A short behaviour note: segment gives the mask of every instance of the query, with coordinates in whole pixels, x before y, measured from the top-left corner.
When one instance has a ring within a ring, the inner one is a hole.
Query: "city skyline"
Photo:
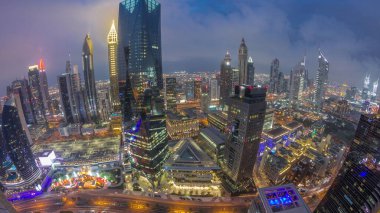
[[[287,4],[270,2],[266,3],[260,1],[251,4],[247,1],[242,1],[231,3],[222,0],[217,6],[215,1],[209,1],[205,3],[190,1],[173,2],[164,0],[162,16],[163,52],[163,73],[184,70],[191,72],[202,71],[214,71],[219,69],[220,58],[224,55],[226,49],[230,49],[233,57],[233,66],[237,65],[237,50],[241,37],[244,37],[258,73],[269,73],[270,63],[276,56],[281,62],[280,71],[288,74],[293,65],[306,53],[308,58],[314,58],[318,53],[318,47],[322,48],[331,61],[331,81],[346,82],[360,87],[366,72],[375,78],[378,78],[379,60],[379,54],[377,44],[373,42],[377,36],[376,27],[367,26],[371,19],[376,19],[376,13],[368,12],[377,7],[369,4],[362,4],[349,1],[344,4],[336,3],[328,3],[323,1],[318,4],[326,10],[317,9],[312,7],[313,3],[295,6],[295,2],[291,1]],[[84,35],[89,32],[94,41],[94,63],[96,80],[108,79],[107,48],[107,35],[113,19],[117,20],[117,1],[87,1],[69,2],[57,1],[54,5],[47,1],[43,0],[39,4],[23,2],[23,8],[28,8],[28,14],[38,10],[40,15],[34,16],[30,19],[27,15],[15,16],[6,12],[2,14],[8,17],[3,25],[10,29],[1,35],[2,46],[11,53],[0,58],[0,63],[4,65],[2,72],[10,73],[0,83],[2,85],[16,78],[20,79],[25,75],[25,71],[29,65],[36,64],[41,56],[45,60],[49,85],[56,85],[55,77],[63,71],[65,62],[70,52],[73,64],[80,64],[81,44]],[[8,11],[21,10],[12,14],[27,14],[17,7],[21,2],[2,5]],[[317,67],[317,61],[309,61],[307,68],[314,79]],[[21,37],[13,35],[23,35],[28,34],[29,45],[16,45]],[[102,10],[107,10],[112,12],[97,15],[97,22],[93,22],[93,15]],[[197,33],[190,34],[186,32],[186,25],[194,28]],[[44,26],[44,31],[49,31],[49,34],[33,30],[40,25]],[[357,20],[347,17],[351,10],[355,10]],[[63,16],[61,12],[71,10],[72,17]],[[347,73],[354,77],[347,79],[339,79]],[[57,11],[59,8],[66,8],[57,13],[52,15],[50,11]],[[13,51],[18,52],[18,59],[14,61]],[[204,45],[190,46],[194,42],[199,42]],[[55,26],[47,23],[54,20],[59,29]],[[21,23],[28,23],[27,27],[19,27]],[[88,8],[85,13],[79,12],[84,7]],[[70,29],[68,34],[61,35],[66,29]],[[340,13],[335,13],[334,8],[339,8]],[[252,26],[248,29],[242,27],[248,24]],[[208,18],[201,14],[208,11]],[[233,26],[226,31],[225,26]],[[49,20],[45,20],[44,16],[49,16]],[[372,13],[373,17],[365,15]],[[220,35],[223,30],[226,35]],[[173,37],[176,33],[181,36]],[[269,11],[272,16],[266,15]],[[195,14],[195,19],[191,18]]]

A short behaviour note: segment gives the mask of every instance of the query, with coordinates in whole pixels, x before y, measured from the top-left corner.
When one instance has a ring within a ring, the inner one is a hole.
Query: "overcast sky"
[[[257,72],[268,73],[271,61],[277,57],[280,61],[280,70],[287,74],[296,63],[306,54],[307,58],[306,64],[311,77],[315,77],[318,50],[319,46],[330,63],[329,80],[333,82],[346,82],[361,87],[365,73],[371,73],[371,83],[380,76],[380,12],[380,1],[374,0],[246,0],[161,0],[161,11],[163,67],[165,73],[181,70],[186,70],[190,72],[219,70],[220,64],[228,48],[233,56],[233,64],[237,65],[237,52],[242,37],[244,37],[249,50],[249,55],[253,58]],[[16,0],[18,1],[2,0],[0,4],[0,74],[0,95],[5,94],[5,88],[12,81],[27,75],[27,67],[38,62],[40,57],[45,58],[49,85],[56,85],[56,76],[64,71],[66,61],[70,52],[72,63],[81,65],[81,50],[86,32],[91,34],[94,44],[95,75],[97,80],[108,78],[108,70],[106,37],[113,19],[117,21],[119,0]]]

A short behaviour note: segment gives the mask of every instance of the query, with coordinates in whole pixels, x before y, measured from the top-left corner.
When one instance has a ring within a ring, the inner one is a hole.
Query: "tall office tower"
[[[110,84],[111,96],[111,100],[113,111],[120,111],[119,91],[118,84],[117,60],[117,45],[118,47],[117,33],[114,22],[113,20],[111,28],[108,34],[107,40],[108,44],[108,56],[109,70]]]
[[[43,99],[41,88],[40,74],[39,72],[38,65],[32,65],[34,66],[29,66],[28,76],[29,80],[29,84],[31,93],[31,102],[33,111],[34,111],[37,122],[43,122],[44,120],[44,113],[45,115],[44,105],[42,101]]]
[[[247,64],[248,58],[248,49],[245,43],[245,41],[243,37],[240,45],[238,57],[239,61],[239,68],[238,66],[239,72],[239,85],[246,84],[248,83],[248,72],[247,68],[248,62]]]
[[[202,84],[202,81],[200,79],[196,79],[195,81],[194,79],[194,100],[199,101],[200,101],[202,92],[201,88]]]
[[[319,204],[315,212],[318,213],[341,212],[358,212],[363,213],[380,211],[380,173],[378,161],[380,154],[380,114],[375,115],[361,115],[357,128],[353,143],[351,145],[350,150],[336,178],[325,196]]]
[[[247,80],[248,78],[247,83],[249,85],[254,85],[254,76],[255,70],[254,63],[252,57],[250,57],[248,58],[247,69]]]
[[[166,110],[171,111],[176,111],[177,106],[176,101],[177,92],[176,89],[176,78],[172,77],[167,77],[165,80],[165,92],[166,98],[165,96],[166,104]]]
[[[46,72],[45,65],[42,58],[41,58],[39,62],[39,66],[38,66],[40,78],[40,88],[42,95],[42,97],[43,107],[45,111],[43,112],[45,113],[49,112],[49,105],[50,100],[48,88],[48,84]]]
[[[92,41],[89,34],[87,34],[84,41],[82,52],[82,58],[84,75],[85,87],[87,101],[88,107],[88,112],[90,116],[92,121],[97,121],[97,114],[98,116],[97,107],[97,96],[95,84],[94,68],[93,63],[93,46]]]
[[[320,49],[319,51],[318,62],[318,67],[315,84],[315,91],[314,98],[315,104],[319,109],[322,108],[324,98],[327,85],[329,68],[329,63],[328,61],[322,53]]]
[[[166,118],[164,111],[164,103],[159,91],[163,86],[161,47],[161,26],[160,4],[154,0],[123,0],[119,5],[118,38],[118,76],[119,82],[120,100],[122,104],[123,122],[123,127],[126,133],[126,147],[130,146],[130,155],[133,160],[133,166],[146,175],[148,178],[153,179],[160,174],[162,164],[168,158],[167,145]]]
[[[232,87],[231,91],[234,91],[235,86],[238,86],[239,84],[239,69],[237,68],[232,68]]]
[[[370,75],[368,75],[370,74],[366,75],[364,79],[364,83],[362,91],[361,96],[363,100],[367,100],[369,97],[369,93],[370,93],[369,89],[370,79]]]
[[[218,84],[218,80],[216,79],[211,79],[210,82],[210,96],[211,100],[219,100],[220,92],[220,88]]]
[[[68,123],[74,123],[78,122],[78,116],[77,109],[75,103],[73,88],[72,83],[72,75],[69,73],[65,73],[57,77],[60,96],[60,103],[65,120]]]
[[[75,111],[77,115],[78,113],[78,121],[82,123],[88,122],[89,121],[88,117],[86,99],[86,92],[84,88],[82,87],[81,83],[80,74],[78,69],[78,65],[73,65],[71,68],[71,62],[67,60],[66,65],[66,73],[69,73],[71,76],[71,83],[74,101]]]
[[[107,90],[109,89],[101,89],[103,90],[98,90],[98,106],[99,116],[102,121],[106,121],[109,120],[109,115],[110,117],[112,106],[111,108],[110,95],[110,91]]]
[[[220,92],[220,102],[222,106],[225,106],[228,99],[232,94],[232,83],[233,75],[231,63],[231,57],[229,52],[227,51],[223,61],[221,63],[220,78],[221,82],[220,83],[220,87],[222,88]]]
[[[25,119],[27,124],[32,124],[36,123],[36,120],[34,112],[31,103],[31,93],[29,85],[27,79],[22,79],[24,80],[19,80],[13,81],[11,87],[10,85],[9,90],[7,96],[11,97],[10,96],[15,92],[19,94],[21,101],[21,103],[24,114]]]
[[[287,91],[287,86],[284,76],[283,72],[279,72],[278,78],[278,82],[279,82],[277,91],[278,93],[282,93]]]
[[[272,61],[270,71],[270,75],[269,92],[272,93],[278,93],[279,87],[279,60],[276,58]]]
[[[194,99],[194,92],[195,90],[194,85],[194,81],[186,81],[184,85],[185,96],[187,101],[193,101]]]
[[[301,101],[301,97],[304,90],[305,83],[304,85],[304,83],[306,70],[304,58],[304,59],[297,64],[291,71],[290,76],[290,84],[289,95],[289,99],[292,104],[294,103],[298,104],[299,101]]]
[[[23,180],[27,183],[33,183],[36,179],[40,177],[41,172],[35,161],[31,148],[31,144],[28,142],[28,138],[26,132],[28,129],[22,123],[23,114],[22,107],[16,107],[21,105],[21,101],[19,97],[13,96],[5,103],[4,110],[2,116],[2,128],[4,139],[6,143],[6,149],[9,156]]]
[[[233,96],[228,99],[228,119],[229,137],[225,146],[225,172],[231,179],[241,190],[239,191],[251,191],[253,171],[254,166],[259,147],[261,135],[264,123],[266,107],[266,89],[252,86],[241,85],[235,87],[235,92]]]

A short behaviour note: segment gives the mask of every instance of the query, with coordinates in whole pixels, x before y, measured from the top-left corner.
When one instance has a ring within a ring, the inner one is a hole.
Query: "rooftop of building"
[[[220,169],[214,161],[196,144],[194,140],[190,138],[186,138],[179,141],[173,149],[173,153],[166,162],[164,166],[165,170],[188,171],[205,171],[218,170]]]
[[[296,121],[291,121],[293,122],[290,122],[284,125],[283,127],[289,130],[292,130],[302,127],[302,124]]]
[[[269,163],[269,167],[272,169],[274,169],[279,172],[283,169],[288,165],[288,161],[283,157],[271,153],[269,156],[270,159],[269,159],[267,163]]]
[[[169,111],[166,113],[169,120],[182,120],[195,119],[197,118],[197,114],[191,109],[184,109],[179,112],[175,112]]]
[[[279,127],[272,129],[268,131],[264,131],[263,134],[270,138],[276,138],[281,137],[289,132],[288,131],[288,130],[282,127]]]
[[[213,127],[206,127],[208,128],[203,128],[200,133],[202,136],[206,137],[209,141],[210,142],[215,144],[216,145],[226,144],[225,143],[227,139],[227,136],[219,131],[219,130]]]
[[[279,212],[284,213],[311,213],[311,212],[307,205],[304,201],[294,185],[292,184],[284,184],[286,185],[275,186],[263,188],[258,188],[260,198],[262,202],[267,213]]]

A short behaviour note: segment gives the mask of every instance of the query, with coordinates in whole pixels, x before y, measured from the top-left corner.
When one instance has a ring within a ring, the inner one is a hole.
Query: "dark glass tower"
[[[60,97],[60,102],[64,116],[66,122],[69,123],[73,123],[78,122],[78,116],[75,105],[75,102],[72,84],[72,75],[69,73],[65,73],[57,77],[58,84]]]
[[[362,115],[358,124],[354,140],[352,144],[348,155],[338,175],[326,195],[318,206],[316,210],[317,213],[343,212],[355,212],[359,213],[376,212],[380,212],[380,163],[380,114],[376,115]]]
[[[124,0],[119,5],[118,38],[118,63],[120,100],[122,104],[123,122],[124,133],[126,137],[125,144],[127,150],[130,150],[130,155],[135,168],[153,179],[161,170],[161,166],[168,156],[167,149],[167,137],[164,108],[164,103],[159,91],[163,86],[161,48],[160,4],[154,0]]]
[[[328,81],[329,65],[329,63],[325,56],[322,54],[321,50],[319,50],[318,61],[318,68],[315,83],[315,90],[314,99],[316,107],[320,109],[322,107]]]
[[[252,178],[253,174],[253,169],[258,151],[263,127],[266,107],[266,103],[265,99],[266,95],[266,89],[250,86],[242,86],[236,86],[234,95],[228,99],[228,125],[229,137],[225,145],[225,162],[224,171],[236,186],[227,188],[238,188],[237,192],[236,190],[231,193],[248,192],[254,191]]]
[[[221,90],[220,91],[220,98],[221,104],[222,106],[226,105],[226,103],[228,99],[232,94],[233,80],[233,72],[231,64],[231,57],[229,52],[227,51],[225,56],[224,59],[221,64],[220,85]]]
[[[95,84],[95,76],[93,62],[93,46],[91,38],[90,38],[89,34],[87,34],[84,41],[82,52],[82,57],[84,76],[86,95],[88,107],[88,112],[90,116],[93,121],[97,121],[98,112],[97,111],[97,96]]]
[[[44,116],[45,112],[43,102],[43,98],[42,94],[41,87],[40,73],[37,65],[35,65],[29,67],[28,75],[31,94],[31,102],[34,113],[38,122],[43,122],[44,120]]]
[[[170,111],[175,111],[176,109],[177,104],[176,103],[176,93],[177,95],[176,88],[176,78],[168,78],[170,77],[166,78],[165,90],[166,98],[165,97],[166,103],[166,109]]]
[[[247,75],[248,73],[247,80],[248,78],[247,84],[250,85],[254,85],[254,78],[255,70],[254,63],[252,57],[250,57],[248,58],[247,69]]]
[[[24,130],[21,119],[23,115],[22,108],[15,106],[20,106],[21,104],[15,102],[20,102],[20,99],[17,95],[16,97],[12,97],[5,103],[2,118],[3,123],[2,128],[7,152],[10,158],[14,164],[18,172],[23,179],[26,183],[31,183],[38,178],[41,174],[41,172],[35,161],[26,132],[29,130]]]
[[[276,57],[272,62],[271,64],[270,71],[270,75],[269,92],[272,93],[276,93],[278,92],[279,82],[279,61]]]
[[[36,121],[35,115],[32,107],[31,94],[30,88],[27,79],[22,79],[24,80],[19,80],[13,81],[11,86],[10,87],[7,95],[10,97],[13,93],[15,93],[19,94],[21,100],[22,110],[23,110],[25,119],[28,124],[34,124]]]

